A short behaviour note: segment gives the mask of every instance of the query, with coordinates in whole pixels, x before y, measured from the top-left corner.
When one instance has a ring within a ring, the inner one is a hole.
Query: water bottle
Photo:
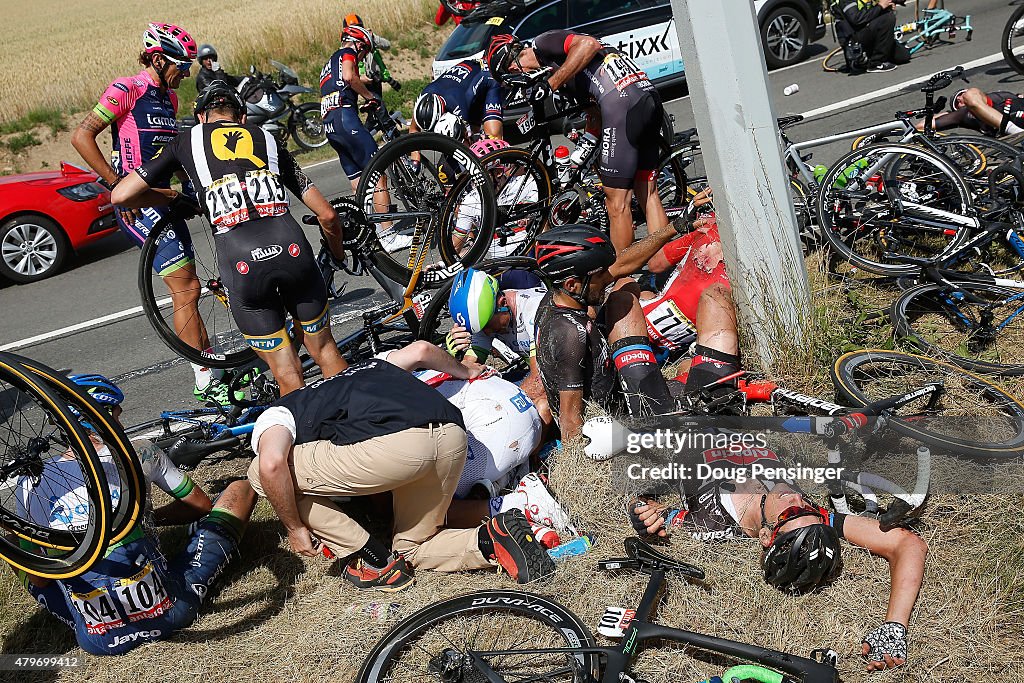
[[[799,92],[799,84],[792,84],[784,88],[784,96],[790,96],[798,92]]]
[[[557,170],[557,178],[559,182],[563,184],[567,182],[572,169],[570,158],[570,152],[567,146],[561,145],[554,150],[554,157]]]
[[[816,182],[820,183],[822,179],[828,171],[828,167],[821,164],[819,164],[813,167],[813,177]]]
[[[558,562],[570,557],[583,555],[591,549],[595,541],[592,536],[582,536],[561,544],[548,550],[548,554],[554,561]]]
[[[597,144],[597,138],[587,131],[581,134],[576,142],[576,148],[571,155],[570,159],[573,165],[578,167],[586,161]]]
[[[868,159],[861,158],[843,170],[834,182],[834,186],[841,189],[846,187],[850,180],[858,178],[863,170],[868,167],[869,163]]]

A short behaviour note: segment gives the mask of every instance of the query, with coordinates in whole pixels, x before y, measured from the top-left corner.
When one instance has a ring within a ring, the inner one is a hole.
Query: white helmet
[[[592,418],[586,421],[582,428],[583,435],[588,438],[588,443],[584,449],[585,454],[595,461],[602,461],[607,460],[626,450],[628,438],[633,432],[609,416],[604,415]]]
[[[460,141],[466,139],[467,135],[466,125],[459,116],[450,112],[446,112],[440,118],[433,128],[433,132],[453,138]]]

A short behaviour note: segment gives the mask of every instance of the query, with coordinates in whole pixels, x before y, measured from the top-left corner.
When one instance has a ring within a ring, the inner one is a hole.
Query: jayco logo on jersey
[[[280,255],[283,251],[282,247],[278,245],[271,245],[266,247],[262,247],[251,250],[251,255],[254,261],[265,261]]]
[[[108,645],[108,648],[115,648],[121,645],[141,639],[153,639],[158,638],[162,635],[162,631],[158,630],[153,630],[147,631],[144,630],[124,635],[117,635],[112,643]]]

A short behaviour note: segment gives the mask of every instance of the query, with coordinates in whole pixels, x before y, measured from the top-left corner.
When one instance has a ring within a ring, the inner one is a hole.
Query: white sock
[[[195,387],[201,391],[205,390],[209,386],[213,379],[213,375],[210,368],[201,366],[190,362],[195,378]]]

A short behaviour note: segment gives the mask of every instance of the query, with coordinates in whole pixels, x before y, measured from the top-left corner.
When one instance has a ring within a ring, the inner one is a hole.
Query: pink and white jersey
[[[160,150],[178,134],[176,115],[178,103],[176,93],[172,90],[163,91],[147,70],[143,70],[135,76],[119,78],[107,88],[92,111],[112,127],[113,146],[111,164],[120,175],[126,175],[157,155]]]

